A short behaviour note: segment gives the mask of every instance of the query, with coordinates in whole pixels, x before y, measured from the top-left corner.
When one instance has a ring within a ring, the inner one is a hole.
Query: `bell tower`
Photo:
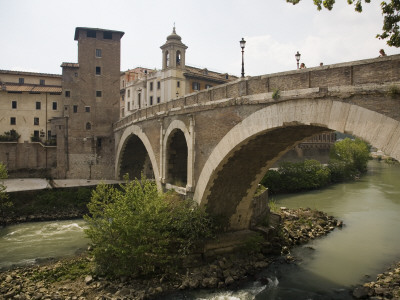
[[[166,43],[160,47],[162,50],[162,70],[172,69],[170,68],[185,69],[185,54],[187,46],[181,42],[181,37],[176,34],[175,25],[173,31],[167,38]]]

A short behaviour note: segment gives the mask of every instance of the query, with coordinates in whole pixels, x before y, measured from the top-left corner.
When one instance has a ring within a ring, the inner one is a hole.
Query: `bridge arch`
[[[288,150],[298,143],[314,135],[333,130],[351,134],[364,140],[396,159],[400,159],[400,122],[356,105],[334,100],[310,99],[292,100],[271,105],[261,109],[249,116],[230,130],[215,147],[201,171],[194,195],[194,199],[201,205],[206,205],[209,211],[229,218],[229,228],[235,230],[248,228],[252,214],[251,201],[258,184],[268,169]]]
[[[159,178],[160,178],[155,156],[149,140],[147,136],[141,129],[139,126],[134,125],[127,128],[123,133],[121,137],[117,148],[116,157],[115,171],[116,177],[120,179],[124,172],[124,159],[126,160],[130,154],[127,151],[129,147],[138,151],[137,156],[131,163],[127,165],[128,168],[134,165],[140,165],[138,170],[131,174],[130,175],[130,179],[134,179],[131,175],[138,177],[143,170],[146,172],[151,167],[156,182],[159,189],[161,190],[161,184]]]
[[[194,162],[193,153],[194,155],[193,146],[193,135],[191,134],[193,130],[188,129],[184,122],[180,120],[173,120],[169,125],[164,135],[162,157],[162,172],[163,182],[174,184],[170,181],[180,181],[184,184],[187,191],[191,191],[193,184],[193,160]],[[192,118],[190,121],[190,128],[193,129]],[[168,166],[174,165],[173,169]]]

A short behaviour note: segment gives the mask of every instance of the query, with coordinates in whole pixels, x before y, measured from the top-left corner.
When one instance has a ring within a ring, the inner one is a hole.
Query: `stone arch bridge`
[[[119,179],[126,173],[130,173],[130,178],[139,177],[142,171],[154,178],[160,189],[172,186],[191,196],[198,203],[214,214],[223,216],[228,220],[230,229],[235,230],[249,228],[252,212],[252,199],[258,184],[268,169],[287,151],[304,140],[320,133],[334,131],[349,133],[366,141],[396,159],[400,161],[400,55],[392,56],[253,77],[242,78],[232,83],[218,86],[137,111],[114,124],[116,147],[115,175]]]

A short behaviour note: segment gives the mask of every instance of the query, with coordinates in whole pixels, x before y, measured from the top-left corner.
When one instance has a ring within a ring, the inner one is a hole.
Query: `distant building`
[[[49,119],[62,116],[61,89],[61,75],[27,72],[0,70],[0,109],[1,113],[0,124],[0,136],[11,130],[15,130],[20,136],[18,143],[31,142],[37,142],[48,143],[52,138],[52,133],[49,126]]]
[[[121,116],[126,116],[139,109],[167,102],[190,93],[205,89],[237,79],[236,76],[210,71],[206,68],[202,69],[186,65],[186,50],[188,47],[182,43],[181,38],[177,33],[174,26],[172,34],[168,35],[166,43],[160,47],[162,51],[162,70],[154,70],[143,68],[137,68],[121,73],[121,101],[122,105],[121,112]]]

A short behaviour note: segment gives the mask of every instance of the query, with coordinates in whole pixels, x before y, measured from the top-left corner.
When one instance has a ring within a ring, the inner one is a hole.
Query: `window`
[[[180,81],[177,81],[177,86],[179,89],[180,85]]]
[[[12,109],[17,109],[17,101],[12,101]]]
[[[192,89],[195,90],[200,90],[200,84],[197,82],[193,82],[192,85]]]
[[[170,64],[169,59],[169,53],[170,52],[166,51],[165,56],[165,63],[166,67],[169,67],[169,62]]]
[[[36,110],[40,110],[41,108],[41,102],[36,102]]]
[[[39,125],[39,118],[38,117],[34,117],[34,125]]]
[[[208,84],[206,84],[205,87],[207,89],[212,87],[212,85]]]
[[[52,104],[52,108],[53,110],[57,110],[57,102],[53,102]]]
[[[101,75],[101,67],[100,66],[96,66],[96,75]]]
[[[35,141],[39,141],[36,139],[39,139],[39,132],[40,131],[36,130],[34,132],[34,138],[37,140]]]
[[[130,90],[128,88],[127,92],[127,96],[129,99],[130,95]]]
[[[96,49],[95,53],[96,57],[101,58],[102,56],[102,50],[100,49]]]
[[[19,78],[19,84],[24,84],[24,78]]]
[[[160,103],[160,97],[157,97],[157,103]]]
[[[103,38],[106,39],[112,39],[112,32],[103,32]]]
[[[160,89],[160,81],[158,81],[157,84],[157,89]]]
[[[91,130],[91,124],[92,123],[88,122],[86,124],[86,130]]]
[[[150,105],[153,105],[153,96],[150,96]]]
[[[78,77],[78,73],[76,71],[74,74],[75,77]]]
[[[227,74],[225,74],[225,79],[229,79],[229,75]]]
[[[128,102],[127,103],[127,110],[130,111],[131,107],[130,109],[130,104],[132,103]]]
[[[96,31],[94,30],[88,30],[87,33],[87,37],[94,38],[96,38]]]
[[[85,106],[85,112],[89,113],[90,111],[90,106]]]
[[[73,112],[76,113],[77,113],[78,109],[78,105],[73,105]]]
[[[40,85],[45,85],[45,80],[44,79],[40,79]]]
[[[182,52],[178,51],[176,53],[176,65],[180,65],[181,61],[181,53]]]
[[[153,91],[153,82],[150,82],[150,91]]]
[[[70,91],[65,91],[65,97],[70,97]]]
[[[97,148],[101,148],[102,144],[102,139],[101,138],[97,138]]]
[[[16,125],[16,117],[10,117],[10,125]]]
[[[102,97],[102,91],[96,91],[96,97]]]

